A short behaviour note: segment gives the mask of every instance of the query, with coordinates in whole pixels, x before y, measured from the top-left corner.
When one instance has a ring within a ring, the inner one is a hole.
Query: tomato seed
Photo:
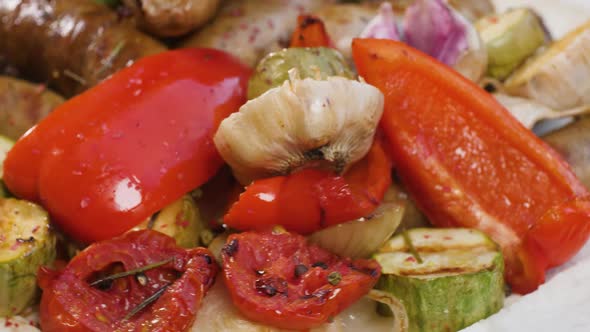
[[[299,264],[295,266],[294,273],[295,277],[298,278],[305,274],[309,270],[306,266],[302,264]]]
[[[339,272],[335,271],[329,274],[327,278],[329,283],[334,286],[338,285],[340,282],[342,278],[342,276]]]
[[[287,294],[288,285],[285,279],[278,277],[269,277],[256,280],[255,285],[256,290],[270,297],[272,297],[278,294]]]

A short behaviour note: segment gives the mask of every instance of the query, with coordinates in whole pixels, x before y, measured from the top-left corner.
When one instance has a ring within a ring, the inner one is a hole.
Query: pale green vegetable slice
[[[404,304],[409,320],[409,331],[418,332],[457,331],[493,314],[502,308],[504,299],[504,266],[502,254],[498,246],[486,235],[476,230],[459,228],[448,229],[417,228],[396,236],[386,243],[374,257],[382,265],[382,275],[377,288],[391,293]]]
[[[331,76],[340,76],[353,79],[354,75],[341,54],[334,49],[322,47],[315,47],[313,48],[290,48],[269,54],[260,61],[257,66],[253,75],[249,81],[248,92],[248,98],[252,99],[257,97],[272,88],[280,86],[284,82],[289,79],[289,70],[296,68],[301,79],[305,78],[326,79]]]
[[[564,37],[550,46],[547,50],[529,60],[510,77],[505,83],[506,92],[535,100],[557,110],[569,109],[590,103],[590,61],[590,20],[588,22],[569,33]]]
[[[191,248],[199,246],[201,242],[201,237],[206,229],[206,226],[200,215],[199,210],[195,202],[190,195],[185,195],[180,199],[172,203],[137,226],[132,230],[145,229],[151,229],[165,234],[174,238],[179,246],[186,248]]]
[[[49,220],[47,212],[38,205],[22,200],[0,198],[0,317],[16,315],[33,304],[38,294],[38,290],[36,282],[36,274],[39,267],[52,263],[55,258],[56,252],[55,245],[56,239],[49,226]]]
[[[9,150],[11,149],[14,144],[14,142],[10,139],[6,137],[0,135],[0,198],[5,197],[7,196],[7,192],[4,186],[4,184],[2,180],[3,178],[3,163]]]
[[[476,24],[476,28],[485,44],[488,52],[488,63],[487,74],[492,77],[501,80],[506,78],[520,65],[528,58],[534,54],[549,38],[541,20],[531,9],[525,8],[517,8],[501,14],[495,14],[479,20]]]
[[[310,242],[318,245],[338,255],[347,257],[356,258],[368,257],[380,248],[393,234],[399,226],[404,215],[406,200],[398,196],[399,192],[394,186],[387,191],[382,204],[369,216],[330,227],[311,234],[309,238]]]

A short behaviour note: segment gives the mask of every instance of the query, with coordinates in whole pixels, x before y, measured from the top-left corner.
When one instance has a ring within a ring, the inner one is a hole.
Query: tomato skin
[[[258,233],[250,232],[230,235],[222,252],[224,280],[234,303],[244,316],[251,320],[280,328],[302,330],[313,328],[325,323],[370,291],[378,280],[381,272],[379,264],[373,260],[351,260],[347,258],[340,258],[316,246],[308,245],[306,239],[302,236],[290,233],[276,233],[266,231]],[[332,285],[327,277],[333,273],[340,273],[341,279]]]
[[[8,155],[4,164],[4,182],[16,196],[44,204],[56,222],[70,237],[83,242],[92,242],[110,238],[123,233],[187,192],[196,188],[212,177],[223,163],[212,141],[213,134],[221,120],[237,110],[246,100],[246,84],[251,71],[239,62],[221,51],[206,49],[186,49],[166,52],[145,58],[115,74],[104,82],[61,105],[29,133],[20,139]]]
[[[388,140],[391,155],[402,180],[423,211],[434,224],[445,227],[459,226],[477,228],[487,233],[502,246],[506,263],[506,277],[515,292],[528,294],[544,282],[545,270],[565,262],[581,248],[590,235],[590,206],[587,191],[560,156],[521,124],[490,95],[454,71],[426,55],[400,42],[371,39],[355,39],[353,43],[353,56],[359,73],[369,83],[379,88],[385,94],[385,110],[380,124]]]
[[[366,157],[351,167],[349,171],[341,176],[328,171],[310,168],[287,175],[257,180],[250,184],[240,196],[238,201],[234,203],[224,218],[224,222],[229,226],[242,231],[267,229],[275,225],[280,225],[288,230],[303,234],[308,234],[323,228],[367,216],[378,207],[391,183],[391,161],[386,154],[381,139],[377,138]]]
[[[127,331],[188,331],[193,324],[202,299],[213,283],[218,269],[212,260],[212,255],[208,250],[201,248],[185,250],[176,246],[174,239],[154,231],[145,230],[130,233],[118,238],[94,244],[74,258],[63,271],[55,272],[40,270],[39,283],[43,289],[40,309],[41,327],[46,332]],[[171,257],[175,258],[173,262],[144,272],[147,282],[145,286],[140,285],[132,275],[113,282],[109,290],[101,290],[88,284],[95,274],[113,263],[120,262],[128,270],[163,261]],[[162,286],[167,280],[171,283],[162,295],[148,307],[127,320],[122,319],[127,313]],[[176,281],[169,276],[177,273],[183,273]]]

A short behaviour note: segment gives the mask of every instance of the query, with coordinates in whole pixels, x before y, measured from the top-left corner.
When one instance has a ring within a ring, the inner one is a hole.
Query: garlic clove
[[[383,111],[383,95],[378,89],[368,84],[340,77],[330,77],[325,80],[319,80],[308,78],[301,80],[292,76],[291,79],[244,104],[238,112],[223,120],[214,137],[214,142],[223,159],[232,167],[235,176],[241,183],[246,184],[255,179],[271,176],[283,175],[304,167],[318,167],[327,168],[339,173],[344,172],[350,165],[364,157],[371,146],[377,126]]]

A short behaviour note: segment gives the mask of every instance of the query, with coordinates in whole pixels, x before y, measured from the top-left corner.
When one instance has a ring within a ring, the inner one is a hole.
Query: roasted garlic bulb
[[[223,158],[232,168],[237,179],[244,185],[257,178],[286,174],[298,169],[310,166],[315,166],[330,169],[336,172],[344,172],[350,165],[359,160],[367,153],[372,143],[376,128],[383,111],[383,95],[377,88],[365,83],[341,77],[330,77],[324,80],[318,80],[310,78],[299,79],[296,70],[290,70],[290,78],[280,86],[272,89],[242,106],[239,112],[233,114],[222,122],[214,138],[215,145]]]

